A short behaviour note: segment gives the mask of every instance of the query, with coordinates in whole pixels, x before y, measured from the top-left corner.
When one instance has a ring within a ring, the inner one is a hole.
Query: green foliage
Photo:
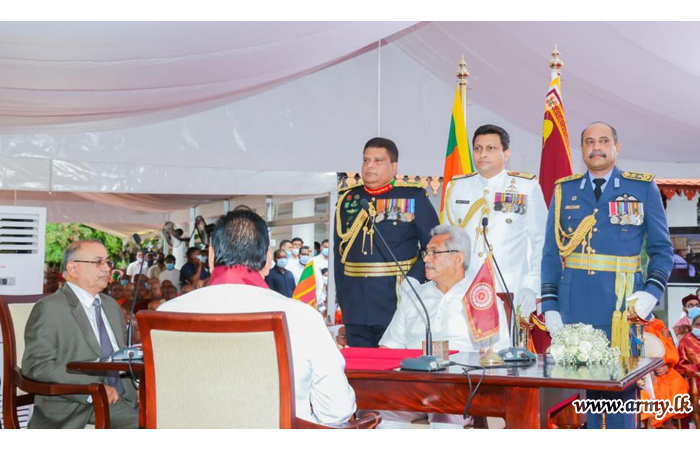
[[[82,224],[72,223],[48,223],[46,226],[46,237],[45,262],[49,264],[56,264],[60,266],[62,262],[63,253],[70,243],[77,240],[94,239],[101,241],[106,247],[109,257],[120,268],[125,268],[126,264],[122,250],[123,244],[122,239],[113,235],[105,233]]]

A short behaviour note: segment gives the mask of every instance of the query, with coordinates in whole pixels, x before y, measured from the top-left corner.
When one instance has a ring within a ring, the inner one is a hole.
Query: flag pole
[[[466,67],[466,63],[463,54],[461,61],[459,64],[459,69],[456,75],[458,79],[458,83],[462,105],[463,120],[466,128],[466,112],[467,99],[468,81],[469,73]]]
[[[553,73],[557,73],[557,76],[561,77],[561,70],[564,64],[560,57],[560,53],[557,48],[557,44],[555,43],[554,49],[552,53],[552,58],[549,62],[549,66]]]

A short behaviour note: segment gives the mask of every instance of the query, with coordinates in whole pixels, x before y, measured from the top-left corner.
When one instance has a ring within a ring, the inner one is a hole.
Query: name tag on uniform
[[[580,205],[566,205],[565,208],[565,210],[576,210],[580,209]]]
[[[468,200],[456,200],[456,204],[468,204],[471,202]]]

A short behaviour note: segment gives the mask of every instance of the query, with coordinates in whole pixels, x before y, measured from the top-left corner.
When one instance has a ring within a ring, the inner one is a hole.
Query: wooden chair
[[[34,305],[43,295],[36,296],[0,296],[0,325],[2,329],[4,363],[3,386],[3,415],[5,428],[10,429],[20,428],[16,408],[34,403],[34,395],[50,396],[83,394],[91,396],[95,410],[95,428],[110,428],[109,408],[106,389],[103,384],[95,383],[88,385],[58,384],[32,381],[21,374],[21,359],[24,352],[24,332],[27,321]]]
[[[145,402],[146,428],[328,428],[296,418],[295,412],[294,379],[287,323],[284,312],[272,312],[245,314],[197,314],[150,311],[142,311],[137,314],[143,340],[146,398]],[[369,413],[360,420],[351,422],[338,428],[374,428],[382,420],[378,413]]]

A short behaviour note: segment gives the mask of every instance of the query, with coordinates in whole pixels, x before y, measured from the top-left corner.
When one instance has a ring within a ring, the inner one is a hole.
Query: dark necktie
[[[595,183],[594,194],[597,202],[599,200],[602,194],[602,191],[601,186],[605,183],[605,179],[597,178],[593,180],[594,185]]]
[[[96,321],[98,330],[102,357],[108,357],[112,355],[114,351],[112,346],[106,326],[102,317],[101,304],[100,299],[96,297],[93,302],[93,306],[95,310]],[[108,372],[104,383],[111,386],[116,389],[120,397],[123,395],[123,386],[119,376],[119,372]]]

